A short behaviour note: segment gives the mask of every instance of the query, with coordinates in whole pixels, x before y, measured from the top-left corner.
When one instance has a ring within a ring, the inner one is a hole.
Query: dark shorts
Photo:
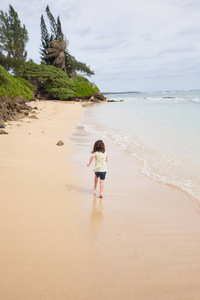
[[[95,172],[95,176],[96,175],[98,179],[99,176],[101,180],[105,180],[106,174],[106,172]]]

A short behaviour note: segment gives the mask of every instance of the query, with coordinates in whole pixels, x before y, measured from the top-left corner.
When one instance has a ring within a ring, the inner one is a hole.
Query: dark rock
[[[95,92],[93,95],[94,99],[96,100],[105,101],[106,99],[101,93]]]
[[[17,113],[15,116],[16,120],[19,119],[24,118],[24,114],[22,113]]]
[[[124,100],[107,100],[107,102],[124,102]]]
[[[59,146],[63,146],[64,144],[61,140],[55,145]]]
[[[13,117],[12,117],[9,115],[8,114],[7,120],[9,121],[13,121]]]
[[[32,116],[29,116],[29,118],[34,119],[38,119],[38,117],[34,115],[30,115]]]
[[[8,134],[8,133],[1,129],[0,132],[0,134]]]
[[[32,111],[32,108],[25,103],[25,101],[20,99],[20,98],[13,100],[12,100],[8,98],[3,98],[5,99],[0,99],[0,125],[3,126],[5,125],[5,122],[10,121],[15,121],[19,119],[23,118],[29,114],[29,111]]]

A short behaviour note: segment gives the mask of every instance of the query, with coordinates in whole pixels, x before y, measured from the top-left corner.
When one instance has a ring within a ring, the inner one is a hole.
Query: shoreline
[[[95,140],[103,138],[99,134],[86,131],[82,122],[71,137],[75,145],[75,154],[72,160],[76,163],[79,174],[80,191],[84,191],[82,198],[84,204],[83,211],[86,220],[90,219],[89,228],[84,229],[90,231],[90,238],[96,252],[95,267],[102,286],[107,288],[105,292],[101,291],[98,283],[92,282],[97,292],[95,299],[115,298],[122,299],[198,299],[200,294],[197,279],[200,274],[200,240],[199,236],[200,226],[199,204],[187,193],[170,185],[155,181],[141,172],[141,162],[134,157],[130,158],[127,154],[123,153],[107,139],[103,137],[106,146],[108,157],[108,169],[103,200],[98,198],[98,193],[93,195],[93,176],[92,167],[88,170],[86,166]],[[115,290],[109,290],[109,286],[115,286]],[[90,218],[88,211],[91,211]],[[104,269],[104,274],[100,271]]]
[[[133,106],[130,100],[126,102],[123,110],[123,104],[109,105],[109,107],[104,103],[99,106],[89,109],[87,114],[85,114],[86,127],[89,131],[98,132],[109,139],[113,140],[117,147],[121,145],[121,149],[141,162],[141,172],[153,180],[165,184],[175,187],[181,190],[200,204],[200,198],[199,189],[200,185],[198,155],[194,153],[198,151],[198,145],[196,145],[196,151],[195,148],[194,138],[193,136],[189,137],[185,134],[177,133],[175,127],[173,134],[171,129],[167,127],[162,129],[171,133],[168,135],[170,146],[164,144],[164,139],[161,141],[160,146],[158,141],[151,144],[149,136],[145,137],[144,124],[148,121],[141,122],[142,118],[138,119],[139,122],[134,123],[133,129],[125,127],[125,111],[127,110],[127,120],[130,124],[130,116],[128,112],[128,107],[137,107],[138,100],[137,98]],[[161,126],[152,121],[150,124],[151,138],[155,140],[157,135],[161,134]],[[184,151],[184,141],[187,145],[185,145],[185,150],[191,142],[191,147],[189,152]],[[180,142],[175,142],[175,134],[180,134]],[[121,125],[117,123],[116,119],[121,120],[123,124]],[[113,125],[112,122],[112,110],[115,111],[115,117],[113,114]],[[156,126],[155,130],[155,134],[153,134],[152,128]],[[197,163],[197,169],[195,169],[195,156]],[[152,110],[152,104],[146,107]],[[179,148],[182,142],[183,146],[181,150]],[[120,114],[120,108],[124,113]],[[134,130],[134,128],[140,128],[141,125],[141,130],[139,129]],[[165,108],[161,106],[162,112]],[[180,151],[175,150],[176,146]],[[94,117],[96,113],[96,122]],[[98,117],[102,114],[102,118]],[[197,135],[196,137],[197,143],[198,143]],[[193,150],[194,155],[191,155]],[[174,138],[174,143],[172,146],[173,140]],[[151,123],[153,124],[151,129]]]
[[[79,124],[84,109],[80,103],[44,102],[35,102],[38,107],[37,120],[23,119],[5,127],[10,133],[1,137],[0,162],[1,202],[0,225],[2,229],[0,257],[1,268],[0,295],[2,299],[11,300],[15,294],[15,300],[58,299],[93,299],[97,300],[112,299],[160,300],[183,299],[199,299],[200,293],[199,281],[200,269],[200,221],[198,207],[187,195],[175,188],[152,180],[139,171],[139,162],[135,157],[131,160],[110,143],[106,141],[109,162],[103,201],[93,193],[93,170],[86,167],[94,141],[99,136],[86,132]],[[55,144],[61,139],[65,145],[60,147]]]

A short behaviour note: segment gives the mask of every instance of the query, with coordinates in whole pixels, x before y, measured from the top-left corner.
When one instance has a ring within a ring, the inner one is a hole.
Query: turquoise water
[[[143,166],[141,171],[153,179],[165,183],[174,185],[181,188],[195,198],[200,201],[200,96],[200,91],[179,91],[175,92],[169,91],[167,92],[135,93],[134,94],[106,95],[108,99],[123,100],[123,102],[105,103],[95,105],[85,111],[82,123],[86,130],[97,132],[111,140],[122,152],[135,157],[142,161]]]

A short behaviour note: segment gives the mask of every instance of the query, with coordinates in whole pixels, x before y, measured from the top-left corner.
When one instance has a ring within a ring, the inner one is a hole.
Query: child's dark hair
[[[92,153],[94,153],[98,151],[99,152],[105,153],[105,145],[103,141],[101,140],[99,140],[95,142]]]

